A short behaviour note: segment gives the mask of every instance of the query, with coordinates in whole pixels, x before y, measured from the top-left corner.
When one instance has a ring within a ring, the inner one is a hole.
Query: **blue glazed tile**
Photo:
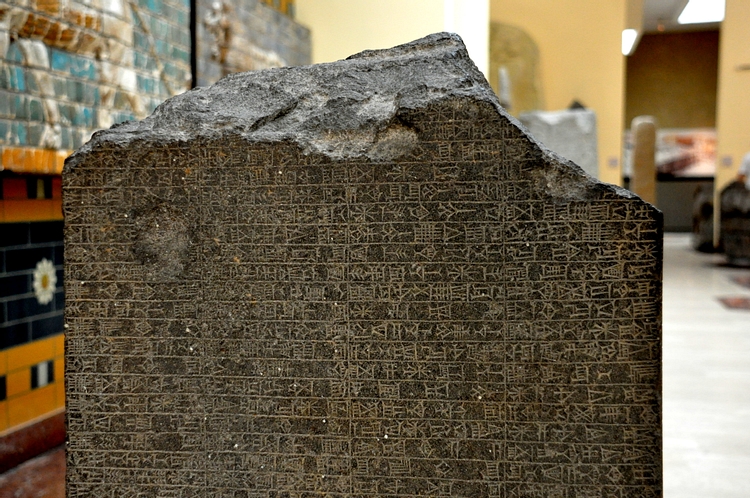
[[[24,70],[20,67],[13,67],[11,75],[11,87],[16,90],[21,91],[26,91],[25,78]]]
[[[137,78],[137,87],[139,91],[139,92],[146,93],[150,93],[149,88],[148,90],[149,81],[147,78],[139,74],[138,74],[136,78]]]
[[[85,117],[83,111],[83,107],[76,105],[74,108],[74,112],[72,118],[72,124],[75,126],[85,126]]]
[[[74,101],[75,99],[75,81],[71,79],[67,79],[69,80],[64,80],[65,82],[66,87],[65,94],[69,100]]]
[[[74,111],[72,105],[67,103],[59,103],[58,106],[59,112],[62,118],[64,124],[72,123],[72,120],[74,115]]]
[[[84,83],[80,81],[75,81],[75,100],[78,102],[83,102],[84,98]]]
[[[10,139],[11,143],[19,145],[27,145],[27,124],[23,122],[13,122],[10,135]]]
[[[26,98],[21,95],[16,95],[13,100],[13,105],[15,112],[15,118],[22,120],[28,119],[28,108],[26,104]]]
[[[71,63],[71,56],[67,53],[58,50],[52,49],[50,52],[50,66],[52,70],[68,73]]]
[[[10,74],[11,68],[5,64],[1,64],[0,67],[0,88],[5,89],[11,89],[11,78]]]
[[[162,8],[162,1],[160,0],[148,0],[147,4],[149,9],[155,12],[161,12]]]
[[[94,113],[92,108],[86,107],[82,107],[82,113],[85,127],[90,128],[94,128]]]
[[[28,145],[35,146],[40,146],[43,133],[44,129],[44,124],[36,122],[38,123],[30,123],[28,126],[28,133],[27,137]]]
[[[52,76],[53,87],[55,94],[58,98],[66,96],[67,92],[67,85],[65,81],[61,78],[57,76]]]
[[[64,149],[69,149],[67,150],[73,149],[73,145],[72,130],[66,126],[62,126],[61,131],[61,148]]]
[[[185,62],[189,62],[190,56],[190,54],[186,51],[177,47],[173,47],[173,57],[178,60],[181,61]]]
[[[143,69],[145,66],[145,62],[143,54],[137,51],[135,51],[133,56],[134,66],[137,69]]]
[[[95,79],[95,73],[94,66],[91,61],[82,57],[71,57],[70,70],[69,70],[71,75],[78,78],[89,79]]]
[[[91,106],[93,103],[93,85],[85,82],[82,82],[83,89],[82,94],[82,98],[81,103]]]
[[[169,46],[165,41],[160,39],[156,39],[155,42],[156,51],[158,55],[165,56],[165,57],[169,55]]]
[[[5,58],[9,61],[20,63],[23,63],[23,56],[19,48],[18,43],[11,43],[8,47]]]
[[[133,34],[134,44],[134,48],[144,50],[142,51],[147,52],[149,48],[149,43],[147,37],[142,33],[135,30]]]
[[[160,27],[160,21],[155,17],[150,17],[148,20],[149,30],[154,38],[161,38]]]
[[[37,79],[31,71],[27,69],[25,72],[25,80],[28,88],[28,92],[34,94],[39,94],[40,90],[37,84]]]
[[[86,140],[87,136],[86,131],[78,129],[73,129],[73,148],[76,149],[80,148]]]
[[[14,96],[8,92],[0,91],[0,117],[11,117],[15,115],[14,101]]]
[[[0,119],[0,143],[5,142],[9,142],[9,135],[11,127],[11,122],[4,119]]]
[[[34,98],[29,98],[29,119],[33,121],[44,121],[44,109],[41,100]]]

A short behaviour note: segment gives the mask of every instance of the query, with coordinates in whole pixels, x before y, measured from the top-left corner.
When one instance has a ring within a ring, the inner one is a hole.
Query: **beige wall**
[[[296,0],[296,20],[312,30],[312,57],[314,63],[329,62],[342,59],[366,49],[382,49],[409,42],[435,32],[446,31],[456,32],[463,37],[472,58],[479,68],[486,74],[488,59],[489,0]]]
[[[718,191],[734,179],[744,154],[750,151],[750,44],[748,40],[747,28],[750,24],[750,3],[746,0],[726,0],[726,17],[721,26],[719,53],[719,72],[717,106],[718,164],[717,168],[716,185]],[[746,70],[738,70],[738,66],[745,66]]]
[[[641,40],[635,52],[627,58],[626,101],[624,126],[629,129],[632,119],[640,115],[651,115],[655,117],[659,128],[687,128],[716,127],[717,74],[719,50],[719,31],[705,31],[646,34]]]
[[[516,26],[526,31],[538,45],[540,56],[541,87],[546,110],[566,109],[575,98],[597,113],[598,126],[599,178],[606,182],[619,184],[621,180],[622,129],[624,102],[624,58],[621,53],[621,32],[626,26],[627,0],[490,0],[490,20]]]

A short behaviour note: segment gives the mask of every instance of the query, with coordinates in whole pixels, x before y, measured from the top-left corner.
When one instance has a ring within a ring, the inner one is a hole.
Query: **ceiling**
[[[682,11],[688,0],[645,0],[643,8],[643,29],[646,33],[702,30],[713,29],[718,29],[721,23],[692,24],[682,25],[677,23],[677,18]]]

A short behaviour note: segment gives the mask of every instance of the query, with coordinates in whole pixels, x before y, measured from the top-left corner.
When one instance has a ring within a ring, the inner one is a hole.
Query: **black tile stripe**
[[[31,390],[51,384],[54,380],[54,364],[53,360],[48,360],[40,363],[31,367]],[[47,371],[46,377],[43,384],[39,384],[39,369],[40,365],[46,365]]]
[[[31,368],[31,388],[32,390],[38,388],[38,365],[33,365]]]
[[[54,364],[53,360],[51,360],[47,361],[47,363],[48,368],[47,373],[47,385],[52,384],[54,381]]]

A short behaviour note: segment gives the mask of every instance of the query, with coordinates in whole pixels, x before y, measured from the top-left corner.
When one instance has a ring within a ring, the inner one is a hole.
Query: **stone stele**
[[[595,178],[599,177],[598,166],[596,117],[595,111],[588,109],[565,109],[556,111],[529,111],[520,114],[519,119],[538,141],[561,156],[572,161],[582,168],[585,172]]]
[[[212,87],[196,89],[167,101],[148,118],[102,131],[67,161],[64,174],[68,498],[233,496],[238,497],[657,497],[661,495],[660,331],[661,289],[661,214],[631,193],[589,178],[576,166],[544,149],[505,113],[457,35],[439,34],[391,49],[365,52],[336,63],[229,75]]]

